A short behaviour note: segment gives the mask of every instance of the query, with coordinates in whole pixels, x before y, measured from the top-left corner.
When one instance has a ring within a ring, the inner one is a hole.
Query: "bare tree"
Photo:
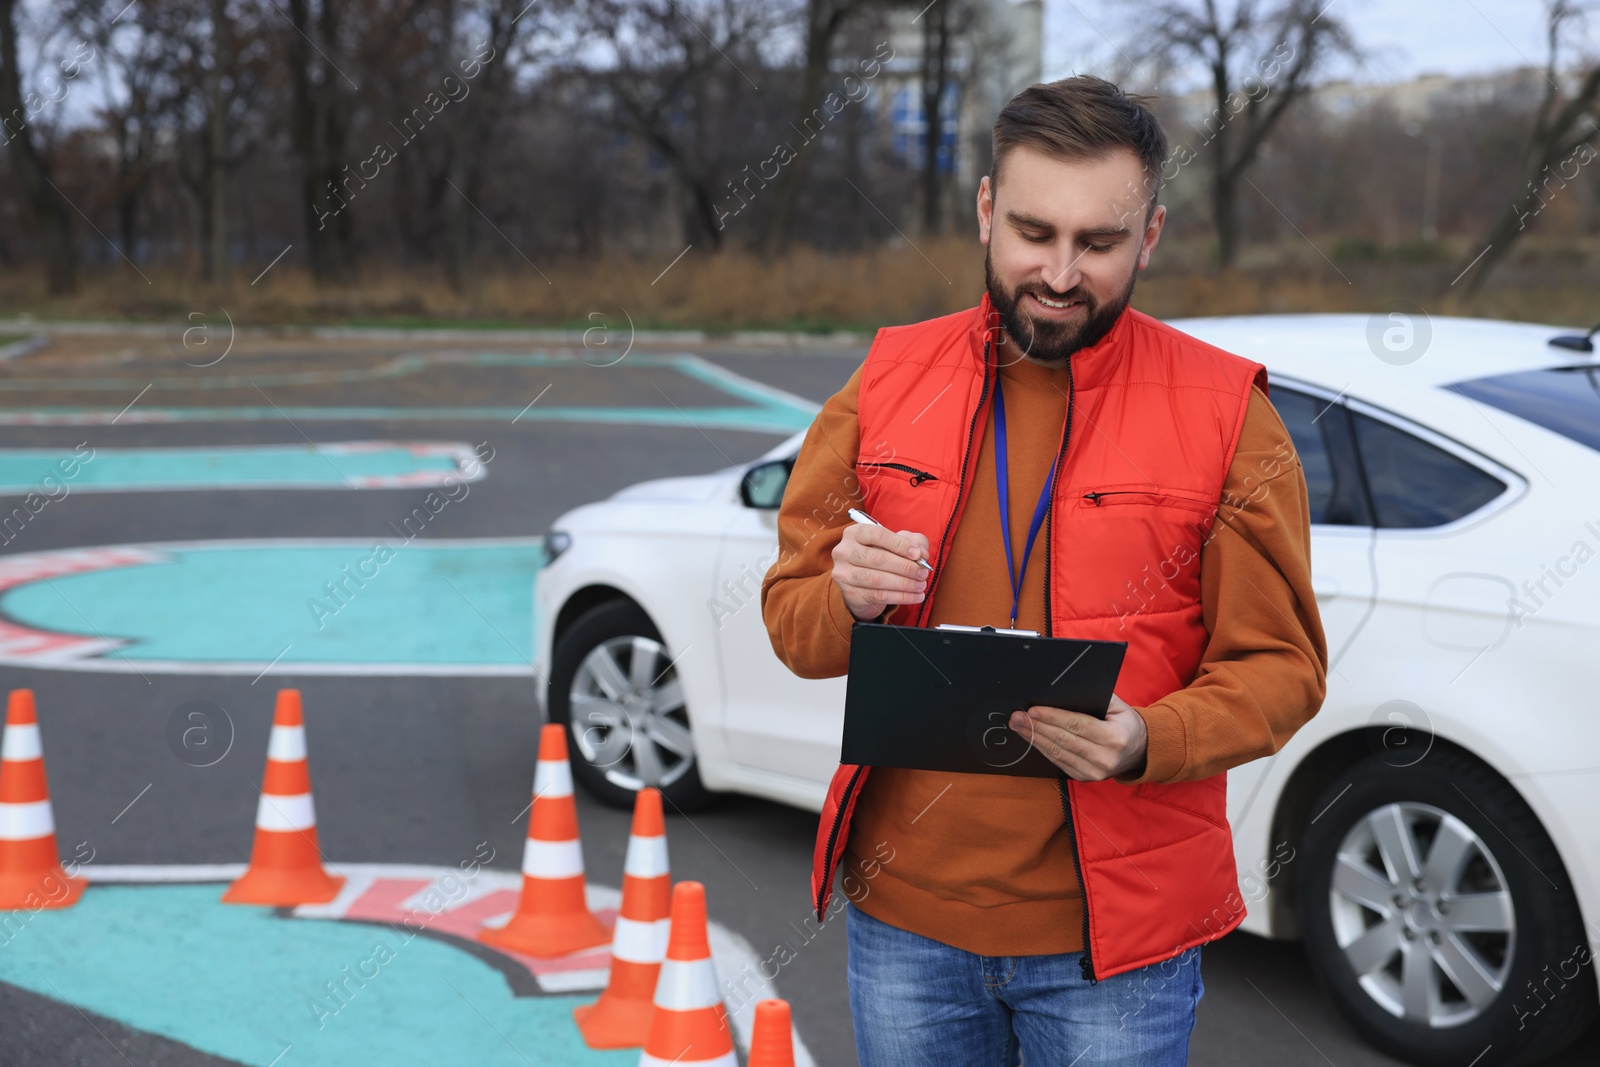
[[[1546,204],[1597,155],[1596,144],[1600,139],[1600,62],[1591,61],[1587,69],[1576,72],[1576,85],[1570,93],[1562,89],[1559,59],[1564,36],[1582,15],[1582,6],[1572,0],[1547,0],[1547,60],[1544,72],[1545,89],[1518,165],[1522,188],[1485,234],[1483,251],[1467,254],[1476,257],[1457,264],[1456,278],[1472,270],[1466,287],[1469,294],[1477,291]]]
[[[616,51],[616,68],[601,80],[611,98],[613,125],[643,140],[671,172],[683,195],[683,231],[689,242],[720,248],[722,241],[717,185],[726,161],[748,146],[748,118],[759,90],[749,71],[760,72],[758,47],[776,24],[775,7],[749,0],[716,0],[694,7],[673,0],[594,0],[589,12],[595,28],[605,40],[628,43]]]
[[[51,178],[49,167],[35,144],[32,120],[41,103],[37,93],[24,94],[19,63],[17,0],[0,0],[0,136],[6,143],[11,168],[44,235],[47,282],[50,293],[60,294],[75,291],[77,259],[70,204]],[[76,55],[72,60],[76,65],[92,57],[92,48],[90,56]]]
[[[1220,262],[1227,267],[1235,262],[1242,242],[1239,211],[1240,187],[1270,134],[1292,105],[1311,90],[1314,78],[1329,60],[1362,57],[1346,25],[1328,12],[1326,0],[1235,0],[1230,16],[1219,10],[1218,0],[1164,0],[1154,4],[1139,3],[1139,52],[1177,64],[1197,61],[1207,69],[1214,108],[1200,126],[1205,139],[1199,152],[1184,144],[1173,150],[1178,167],[1204,152],[1210,167],[1210,197]]]
[[[977,39],[980,19],[978,10],[970,0],[944,0],[918,15],[922,25],[922,52],[920,64],[920,93],[924,126],[923,157],[919,164],[923,233],[934,234],[942,232],[946,214],[946,173],[954,173],[957,166],[953,155],[960,147],[952,143],[943,160],[945,103],[949,90],[956,86],[959,92],[970,79],[976,55],[983,45]]]
[[[287,23],[280,34],[289,67],[292,95],[289,124],[291,139],[301,164],[301,205],[313,272],[320,280],[345,276],[353,265],[353,217],[338,196],[341,160],[346,157],[352,93],[359,89],[333,57],[346,55],[341,46],[345,0],[288,0]]]
[[[847,22],[869,11],[893,6],[893,0],[805,0],[803,15],[805,27],[805,51],[793,125],[797,128],[803,128],[823,103],[827,88],[826,82],[841,32]],[[803,139],[793,159],[777,178],[773,195],[773,209],[768,217],[763,243],[767,254],[777,254],[787,245],[800,192],[805,184],[816,143],[815,139]]]

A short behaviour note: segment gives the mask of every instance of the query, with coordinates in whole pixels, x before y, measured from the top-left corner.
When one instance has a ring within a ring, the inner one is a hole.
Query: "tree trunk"
[[[44,235],[48,290],[54,295],[75,292],[77,260],[69,204],[49,178],[48,167],[34,145],[21,93],[15,16],[16,0],[0,0],[0,137],[6,140],[12,170]]]
[[[1218,244],[1218,257],[1220,265],[1225,268],[1235,266],[1240,246],[1238,211],[1238,176],[1240,172],[1230,151],[1231,135],[1228,101],[1232,93],[1227,70],[1228,50],[1225,43],[1219,42],[1218,53],[1220,58],[1213,66],[1213,91],[1220,123],[1210,146],[1212,170],[1211,194],[1213,222]]]
[[[948,66],[951,33],[949,21],[949,7],[952,0],[935,6],[924,28],[921,87],[925,133],[921,176],[923,233],[931,235],[941,232],[943,219],[942,200],[943,179],[939,167],[939,152],[942,142],[942,104],[949,79]]]
[[[296,32],[285,36],[293,85],[291,137],[301,161],[302,207],[313,274],[321,281],[342,279],[349,267],[350,208],[339,185],[338,159],[343,148],[344,130],[339,119],[334,79],[342,77],[329,62],[319,83],[313,79],[313,52],[307,35],[311,27],[307,0],[289,0],[290,19]],[[323,0],[319,31],[326,49],[335,47],[338,26],[335,0]]]
[[[227,103],[222,87],[224,58],[228,53],[228,19],[225,0],[211,0],[212,67],[208,87],[207,146],[204,213],[205,217],[204,276],[207,281],[216,282],[225,281],[229,271],[226,209],[227,145],[226,114]]]
[[[806,55],[797,115],[799,129],[804,129],[805,122],[821,104],[824,95],[823,88],[834,40],[843,18],[835,16],[832,0],[811,0],[807,5],[807,36]],[[768,256],[779,254],[787,247],[791,223],[817,138],[813,137],[796,146],[794,157],[778,176],[773,195],[773,205],[763,237],[763,249]]]

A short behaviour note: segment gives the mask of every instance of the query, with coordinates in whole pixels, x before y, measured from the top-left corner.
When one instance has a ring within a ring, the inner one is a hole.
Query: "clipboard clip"
[[[989,625],[979,626],[971,626],[947,623],[939,624],[933,628],[968,632],[975,632],[992,633],[1019,636],[1039,636],[1039,631],[1030,629],[997,628]]]

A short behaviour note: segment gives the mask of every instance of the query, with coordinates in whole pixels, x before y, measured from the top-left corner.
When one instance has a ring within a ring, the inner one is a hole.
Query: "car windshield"
[[[1512,373],[1454,383],[1447,388],[1469,398],[1481,401],[1600,451],[1600,365],[1556,367]]]

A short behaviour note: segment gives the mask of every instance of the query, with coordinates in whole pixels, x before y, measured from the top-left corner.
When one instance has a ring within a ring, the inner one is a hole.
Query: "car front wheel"
[[[621,808],[631,807],[638,790],[647,786],[658,788],[670,805],[684,810],[705,806],[713,797],[699,779],[689,718],[677,669],[650,617],[632,601],[614,600],[593,608],[575,621],[558,639],[554,648],[547,703],[550,720],[567,726],[574,779],[600,801]]]
[[[1497,1065],[1537,1063],[1572,1042],[1595,1017],[1596,991],[1587,938],[1564,867],[1537,818],[1509,784],[1483,766],[1454,752],[1435,751],[1408,765],[1388,753],[1375,754],[1332,783],[1310,810],[1317,813],[1306,831],[1295,897],[1311,966],[1353,1026],[1375,1045],[1400,1058],[1424,1065]]]

